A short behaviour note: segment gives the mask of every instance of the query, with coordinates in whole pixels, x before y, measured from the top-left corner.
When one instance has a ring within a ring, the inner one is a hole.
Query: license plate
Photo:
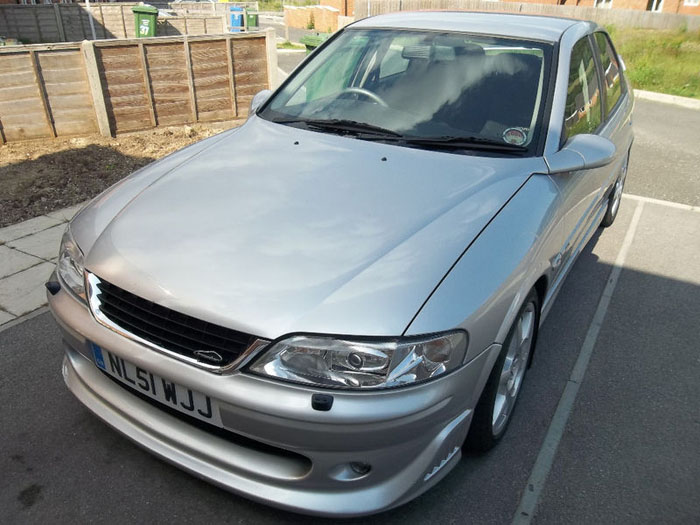
[[[204,394],[175,383],[137,366],[105,350],[94,343],[90,343],[95,363],[102,370],[120,382],[168,407],[195,418],[222,428],[219,411],[215,400]]]

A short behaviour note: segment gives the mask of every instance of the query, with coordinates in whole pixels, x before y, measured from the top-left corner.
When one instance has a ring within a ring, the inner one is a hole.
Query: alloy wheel
[[[536,316],[534,303],[530,302],[521,312],[516,321],[514,332],[508,343],[508,350],[501,371],[493,410],[492,421],[493,434],[498,435],[505,426],[513,410],[528,363],[532,347]]]

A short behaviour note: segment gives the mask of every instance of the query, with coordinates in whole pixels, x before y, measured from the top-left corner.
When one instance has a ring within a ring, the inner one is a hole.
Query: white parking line
[[[630,194],[623,194],[623,198],[643,202],[665,206],[688,211],[696,212],[700,212],[700,206],[693,206],[685,204],[664,200]]]
[[[644,205],[646,201],[639,199],[630,224],[616,259],[581,348],[580,352],[569,379],[563,392],[534,465],[512,522],[515,525],[528,525],[533,519],[540,496],[550,471],[567,422],[571,413],[582,381],[584,377],[615,288],[637,228]]]

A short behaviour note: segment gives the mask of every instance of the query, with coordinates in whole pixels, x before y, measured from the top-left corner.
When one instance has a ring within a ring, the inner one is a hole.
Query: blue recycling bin
[[[229,6],[230,22],[230,32],[241,32],[244,28],[244,10],[242,7],[234,6]]]

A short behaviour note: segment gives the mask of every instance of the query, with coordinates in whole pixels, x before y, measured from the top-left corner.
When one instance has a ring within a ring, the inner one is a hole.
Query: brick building
[[[593,7],[619,9],[642,10],[675,14],[696,15],[700,15],[700,0],[516,0],[530,3],[563,5],[572,6]]]

